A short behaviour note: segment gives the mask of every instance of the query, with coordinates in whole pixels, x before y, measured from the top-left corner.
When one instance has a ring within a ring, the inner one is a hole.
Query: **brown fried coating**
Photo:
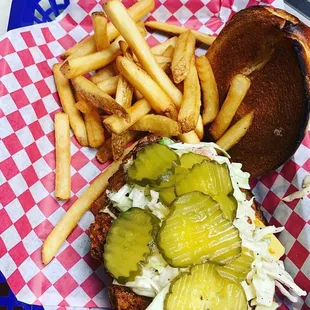
[[[91,212],[95,215],[97,215],[98,214],[100,210],[104,209],[108,204],[108,198],[106,193],[104,190],[104,192],[91,206]]]
[[[152,301],[152,298],[137,295],[130,289],[129,288],[117,285],[113,285],[109,286],[108,292],[112,309],[117,310],[145,310]]]
[[[118,171],[115,172],[113,176],[110,177],[109,182],[109,188],[111,191],[116,192],[120,190],[122,186],[126,184],[126,180],[125,173],[122,166],[121,166]]]
[[[137,153],[139,152],[145,147],[149,145],[157,143],[161,138],[161,137],[154,135],[148,135],[140,139],[136,146],[135,146],[131,152],[130,152],[124,157],[123,162],[127,163],[126,162],[130,159],[133,158],[135,159]]]
[[[106,240],[107,235],[109,230],[112,225],[113,219],[109,214],[105,213],[98,213],[95,217],[95,221],[91,225],[89,229],[90,233],[91,247],[91,256],[96,259],[102,262],[103,262],[103,257],[104,247]]]

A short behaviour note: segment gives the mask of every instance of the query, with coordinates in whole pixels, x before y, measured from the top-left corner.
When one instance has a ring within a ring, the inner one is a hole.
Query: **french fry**
[[[195,130],[194,130],[197,135],[198,136],[200,140],[202,140],[204,136],[204,127],[202,117],[199,113],[199,115],[198,122],[197,122]]]
[[[162,55],[170,45],[171,46],[174,48],[175,48],[177,39],[176,35],[175,37],[170,38],[162,43],[159,44],[154,46],[151,48],[151,52],[155,55]]]
[[[71,87],[69,80],[60,72],[60,68],[61,64],[55,64],[53,67],[53,71],[56,87],[60,98],[61,104],[65,112],[69,117],[69,122],[75,136],[79,143],[83,146],[87,146],[88,144],[87,134],[85,124],[82,116],[75,106],[75,99]]]
[[[96,155],[97,160],[101,163],[103,164],[107,162],[108,161],[113,159],[112,146],[112,141],[110,137],[109,139],[105,140],[105,141],[101,147],[99,149]]]
[[[102,12],[93,12],[92,15],[92,19],[94,31],[94,36],[96,44],[97,51],[100,51],[105,49],[109,47],[111,45],[110,44],[107,31],[107,25],[108,23],[104,13]]]
[[[170,67],[171,67],[171,63],[167,63],[169,62],[160,64],[160,66],[166,74],[169,74],[171,72]],[[178,86],[177,88],[179,89]]]
[[[126,41],[133,52],[137,57],[143,68],[154,80],[160,87],[172,100],[175,105],[180,106],[182,99],[182,95],[162,69],[157,62],[146,41],[139,31],[135,23],[127,12],[123,4],[117,0],[111,0],[103,4],[104,11]]]
[[[136,122],[140,119],[145,115],[149,113],[152,109],[151,105],[144,99],[142,99],[138,101],[132,106],[127,109],[127,113],[129,114],[130,118],[130,122],[127,122],[122,118],[115,115],[112,115],[108,117],[103,121],[105,126],[109,129],[108,130],[116,134],[120,134],[129,128]]]
[[[254,111],[251,112],[247,114],[238,121],[223,134],[219,140],[216,141],[217,145],[227,151],[240,141],[241,138],[245,135],[252,123],[254,116]]]
[[[189,131],[191,132],[180,134],[179,137],[180,141],[184,143],[195,144],[196,144],[200,143],[200,139],[199,138],[195,132],[196,131]]]
[[[132,54],[126,41],[121,40],[119,43],[120,48],[123,56],[130,58],[132,57]]]
[[[137,2],[125,11],[127,12],[127,13],[135,23],[139,22],[141,18],[142,18],[154,9],[155,4],[155,0],[143,0]],[[119,31],[112,21],[112,24],[111,21],[108,25],[108,34],[110,42],[114,39],[119,35]]]
[[[95,40],[93,35],[84,39],[66,51],[62,54],[60,55],[61,59],[66,60],[74,58],[80,57],[94,53],[97,51],[96,44]]]
[[[155,58],[158,64],[169,63],[173,62],[172,61],[172,57],[161,55],[155,55]]]
[[[172,60],[172,57],[165,56],[159,55],[154,55],[155,58],[160,67],[165,71],[163,68],[164,67],[165,69],[166,64],[169,64],[169,68]],[[137,58],[133,54],[133,59],[136,64],[143,69],[143,66],[139,63]]]
[[[56,166],[55,189],[55,195],[57,199],[68,200],[71,196],[71,179],[70,164],[71,160],[70,145],[70,135],[69,118],[67,114],[63,113],[55,113],[55,138],[56,160]]]
[[[113,156],[113,160],[117,160],[120,159],[124,152],[127,144],[137,138],[137,133],[138,132],[126,130],[128,131],[124,131],[122,134],[118,135],[112,133],[111,139],[112,151]]]
[[[44,242],[42,250],[42,261],[44,265],[48,264],[57,253],[57,252],[63,243],[72,231],[76,226],[78,222],[84,214],[89,209],[92,204],[106,189],[108,185],[108,181],[111,176],[118,170],[122,162],[121,159],[119,161],[115,161],[100,174],[100,175],[74,203],[57,224]],[[133,149],[136,144],[136,142],[124,151],[124,156]]]
[[[154,50],[154,54],[156,53],[158,54],[154,56],[167,56],[172,58],[174,48],[176,41],[177,37],[174,37],[167,40],[163,43],[159,44],[155,46],[151,49],[153,53],[153,48]],[[170,69],[170,63],[168,62],[164,62],[160,64],[161,67],[165,72]],[[134,92],[136,100],[139,100],[143,98],[143,96],[135,87]],[[122,42],[125,46],[123,49],[121,45],[121,50],[125,50],[125,47],[128,48],[128,44],[124,41],[120,41],[120,46]],[[124,51],[122,55],[126,56]],[[129,57],[130,60],[133,57]],[[119,101],[115,98],[117,102]],[[136,57],[133,54],[134,58]]]
[[[134,89],[134,94],[137,101],[141,99],[143,99],[143,95],[136,89]]]
[[[176,107],[173,103],[169,97],[158,85],[151,77],[140,68],[132,61],[124,57],[119,56],[116,61],[117,68],[120,72],[144,97],[152,106],[152,107],[157,113],[164,114],[168,116],[173,119],[177,119],[177,111]]]
[[[182,93],[184,93],[184,82],[182,82],[178,84],[175,84]],[[171,75],[171,79],[173,80],[172,73]]]
[[[203,101],[203,124],[205,125],[212,122],[216,117],[219,111],[219,99],[218,90],[215,78],[210,64],[208,60],[205,56],[201,56],[196,59],[196,66],[199,78],[202,91]]]
[[[138,61],[136,57],[131,50],[128,45],[127,42],[123,41],[120,41],[119,43],[121,51],[122,51],[123,56],[131,60],[132,60],[139,65],[141,64],[138,64]],[[116,62],[115,64],[116,70],[118,71],[117,67],[116,66]]]
[[[74,94],[75,96],[76,102],[83,101],[84,101],[84,100],[83,96],[79,93],[75,92]],[[92,105],[88,103],[85,102],[85,104],[91,107]],[[85,113],[83,111],[80,112]]]
[[[232,80],[231,85],[226,98],[215,120],[212,124],[210,128],[210,133],[215,140],[218,140],[225,132],[228,128],[235,114],[243,100],[251,84],[251,80],[245,76],[238,73]]]
[[[91,113],[94,108],[91,104],[89,104],[83,99],[81,100],[79,100],[75,105],[75,106],[80,112],[84,114],[88,114]]]
[[[130,128],[131,130],[140,131],[146,131],[165,137],[178,136],[180,133],[179,126],[177,122],[167,117],[160,115],[149,114],[144,116],[139,120],[132,126]]]
[[[90,113],[86,113],[84,116],[87,132],[88,136],[89,146],[93,148],[98,148],[104,143],[105,139],[104,130],[102,122],[99,114],[97,109],[95,108],[93,109],[92,109]]]
[[[74,58],[84,56],[96,52],[96,45],[94,35],[92,35],[77,44],[71,48],[61,55],[61,58],[64,60],[70,58]],[[151,11],[154,9],[155,4],[154,0],[142,0],[137,2],[128,9],[128,13],[135,22],[137,22]],[[107,28],[108,37],[110,42],[114,40],[119,34],[119,33],[112,23],[108,23]]]
[[[154,55],[155,58],[161,68],[166,72],[170,67],[172,59],[171,50],[167,52],[166,55]],[[142,68],[142,66],[139,62],[137,58],[130,50],[128,44],[124,41],[120,41],[119,43],[123,54],[123,56],[125,56],[129,59],[133,60],[138,66]]]
[[[115,77],[110,77],[110,78],[97,84],[97,85],[101,90],[110,95],[115,95],[117,88],[119,77],[120,76],[113,76]]]
[[[122,39],[119,37],[106,49],[92,54],[67,60],[61,67],[61,71],[67,78],[71,78],[88,73],[88,72],[102,68],[114,61],[119,54],[120,56],[120,50],[118,42]]]
[[[132,102],[133,92],[134,90],[131,84],[126,80],[122,74],[119,74],[119,76],[116,93],[115,98],[115,99],[119,104],[125,108],[127,108],[131,106]],[[128,45],[125,41],[120,41],[119,43],[123,56],[128,58],[129,59],[133,59],[133,55]]]
[[[106,118],[107,118],[111,116],[112,115],[101,115],[101,118],[103,122]]]
[[[169,45],[163,53],[162,56],[168,57],[172,59],[174,51],[175,48],[171,45]]]
[[[90,81],[83,76],[79,76],[73,79],[72,78],[72,83],[77,93],[78,93],[83,97],[90,103],[97,107],[103,109],[107,113],[111,114],[115,114],[128,120],[129,120],[129,116],[125,109],[121,106],[111,97]]]
[[[131,106],[132,102],[133,93],[133,89],[132,85],[128,83],[128,81],[124,78],[122,74],[119,75],[115,98],[116,102],[125,108],[129,108]]]
[[[188,28],[183,27],[163,22],[151,21],[147,22],[145,22],[145,26],[150,28],[154,30],[158,30],[164,32],[170,33],[176,35],[182,34],[184,32],[188,30]],[[207,45],[211,45],[215,39],[215,37],[214,36],[205,34],[195,30],[191,30],[195,37],[197,41],[201,42]]]
[[[93,75],[90,79],[93,83],[97,84],[106,80],[111,77],[115,76],[116,74],[113,64],[111,64],[101,69]]]
[[[184,81],[184,93],[182,102],[178,117],[178,121],[181,127],[182,133],[190,132],[190,131],[194,130],[197,124],[200,113],[201,99],[200,85],[195,65],[194,56],[192,58],[190,66],[190,70]]]
[[[154,55],[154,56],[156,60],[159,64],[163,71],[167,72],[170,68],[172,58],[171,54],[171,50],[166,52],[168,53],[165,55]],[[120,41],[120,47],[124,56],[125,56],[129,59],[133,60],[139,67],[142,67],[135,55],[130,51],[129,52],[129,47],[127,43],[124,41]],[[139,95],[137,97],[138,99],[142,99],[144,97]]]
[[[140,32],[143,36],[143,37],[147,36],[148,33],[144,25],[144,22],[140,21],[139,21],[136,23],[138,28]]]
[[[78,93],[76,93],[76,98],[78,101],[75,106],[76,106],[78,110],[84,114],[84,119],[87,131],[88,138],[89,144],[90,147],[97,148],[101,146],[104,142],[105,141],[105,137],[103,125],[101,118],[99,114],[98,109],[91,104],[85,101],[83,97]]]
[[[183,81],[188,74],[190,69],[191,62],[195,52],[195,44],[196,40],[194,36],[190,30],[187,30],[178,37],[176,45],[174,51],[171,66],[172,73],[174,81],[177,84]]]

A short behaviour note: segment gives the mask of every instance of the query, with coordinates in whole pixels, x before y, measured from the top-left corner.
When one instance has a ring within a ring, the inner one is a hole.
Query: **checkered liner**
[[[28,303],[50,306],[109,307],[106,288],[108,278],[103,269],[89,256],[89,239],[86,231],[93,218],[90,211],[83,217],[76,228],[62,247],[55,259],[47,266],[41,265],[41,249],[42,243],[55,225],[76,199],[80,196],[90,183],[105,167],[97,162],[95,158],[96,150],[81,147],[72,135],[71,139],[72,167],[72,198],[66,203],[55,200],[54,192],[55,162],[53,120],[55,113],[60,110],[59,98],[56,92],[51,69],[52,65],[59,60],[57,56],[93,31],[89,12],[100,9],[99,1],[91,0],[81,0],[71,4],[68,10],[54,22],[25,28],[7,33],[0,41],[0,94],[1,98],[0,121],[1,134],[0,147],[0,220],[0,267],[17,298]],[[284,262],[298,285],[307,290],[310,286],[310,264],[309,253],[310,225],[310,198],[288,203],[281,202],[281,198],[301,187],[302,179],[310,168],[309,150],[310,146],[309,132],[296,154],[287,164],[269,175],[253,181],[252,186],[259,202],[263,205],[270,223],[279,226],[285,226],[286,230],[280,234],[280,239],[286,247]],[[150,18],[175,23],[182,23],[189,27],[208,33],[218,33],[230,16],[238,10],[252,5],[269,4],[282,7],[282,1],[264,0],[201,0],[185,1],[173,0],[165,1],[156,1],[156,7]],[[164,40],[164,36],[154,33],[147,39],[152,44]],[[310,298],[305,303],[302,299],[295,309],[308,309]],[[292,307],[285,301],[284,309]]]

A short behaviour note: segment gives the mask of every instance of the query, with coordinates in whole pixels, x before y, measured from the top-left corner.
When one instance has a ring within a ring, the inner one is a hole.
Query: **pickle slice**
[[[200,163],[203,161],[209,159],[205,156],[201,155],[190,152],[183,154],[180,158],[180,165],[185,168],[189,169],[193,167],[195,164]]]
[[[175,183],[177,183],[183,180],[189,171],[187,168],[180,166],[176,166],[175,169]]]
[[[189,273],[182,274],[171,286],[169,294],[166,296],[165,305],[165,310],[187,310],[210,309],[214,309],[211,307],[219,302],[218,295],[225,285],[225,281],[217,272],[213,264],[205,263],[207,264],[198,265],[194,266]]]
[[[226,283],[222,290],[220,295],[218,296],[219,298],[219,302],[209,309],[213,310],[246,310],[248,309],[248,305],[246,297],[243,289],[241,285],[240,284],[232,283],[228,283],[230,282]]]
[[[171,187],[175,185],[175,167],[172,168],[167,170],[164,174],[159,177],[158,182],[157,184],[153,185],[153,187],[155,190],[159,190],[159,189]]]
[[[119,283],[124,283],[135,278],[134,277],[139,274],[139,262],[144,261],[145,257],[150,253],[149,243],[152,239],[152,229],[153,227],[152,222],[153,220],[151,215],[138,208],[133,208],[128,211],[121,213],[119,217],[114,222],[108,233],[104,250],[104,263],[106,268]]]
[[[224,266],[218,266],[217,269],[218,273],[223,277],[228,279],[234,282],[239,283],[246,279],[247,274],[248,274],[251,269],[251,266],[254,260],[253,253],[249,250],[245,248],[242,248],[242,252],[240,256],[229,264],[228,264]]]
[[[180,166],[174,166],[173,168],[168,170],[165,174],[159,177],[159,183],[152,186],[155,190],[161,190],[161,189],[170,187],[175,186],[175,184],[179,182],[184,179],[184,178],[189,171],[189,170]]]
[[[225,264],[229,263],[238,257],[241,252],[241,241],[238,230],[233,226],[231,222],[223,217],[223,213],[218,202],[214,201],[211,197],[199,192],[190,192],[179,197],[172,203],[170,212],[159,231],[157,242],[160,249],[167,262],[174,267],[187,267],[194,264],[198,264],[208,260],[220,264]]]
[[[240,284],[231,283],[227,280],[223,279],[217,272],[214,264],[206,263],[201,265],[197,265],[192,268],[189,273],[184,273],[174,281],[170,288],[170,290],[165,299],[165,310],[198,310],[202,309],[217,310],[247,310],[247,303],[243,289]]]
[[[166,146],[158,144],[154,144],[146,147],[138,153],[136,158],[133,163],[128,170],[128,176],[130,180],[141,185],[146,185],[153,182],[154,183],[161,182],[160,177],[165,175],[169,169],[172,169],[174,162],[178,162],[178,155]]]
[[[193,165],[198,164],[196,163],[201,163],[202,161],[207,159],[207,157],[198,154],[192,153],[184,153],[180,158],[180,165],[174,166],[173,168],[168,170],[166,174],[165,174],[160,177],[161,181],[159,184],[154,187],[157,189],[165,188],[173,186],[177,183],[184,179],[184,178],[189,171],[189,169],[193,167]]]
[[[221,194],[217,196],[212,197],[218,202],[219,202],[225,218],[231,221],[232,222],[235,218],[236,217],[237,203],[236,199],[231,195],[227,196],[223,194]]]
[[[228,168],[226,164],[221,165],[214,161],[205,160],[202,162],[197,164],[196,163],[183,180],[176,184],[176,192],[177,196],[194,191],[200,191],[204,193],[213,197],[221,194],[228,195],[233,190]]]
[[[172,202],[176,197],[175,192],[175,188],[173,187],[168,187],[170,188],[165,188],[160,190],[159,193],[159,197],[162,203],[166,205],[166,206],[170,206],[170,205]]]

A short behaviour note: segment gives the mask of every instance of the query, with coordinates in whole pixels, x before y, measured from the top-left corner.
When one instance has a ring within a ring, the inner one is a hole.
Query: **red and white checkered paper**
[[[105,283],[108,278],[101,267],[89,256],[89,241],[87,229],[94,218],[90,212],[86,213],[50,265],[43,266],[41,262],[41,245],[54,226],[77,198],[82,194],[89,184],[105,167],[97,162],[95,156],[96,150],[81,147],[73,136],[71,137],[72,169],[72,198],[66,203],[55,200],[54,192],[55,163],[53,118],[55,113],[61,109],[55,87],[51,69],[52,65],[59,60],[58,55],[91,33],[92,27],[90,12],[101,9],[99,1],[91,0],[74,1],[66,11],[53,22],[12,31],[0,39],[0,134],[0,267],[13,291],[19,300],[32,304],[40,304],[47,306],[109,307]],[[279,226],[285,226],[286,230],[280,234],[280,239],[286,247],[284,261],[288,270],[303,289],[309,291],[310,283],[310,263],[309,252],[310,226],[310,198],[285,204],[281,198],[301,187],[302,179],[310,169],[310,136],[309,132],[295,155],[287,164],[270,174],[252,182],[252,186],[259,202],[263,205],[270,223]],[[264,4],[283,7],[281,0],[181,0],[157,1],[155,9],[148,18],[180,24],[208,33],[219,33],[224,24],[236,11],[253,5]],[[310,309],[310,297],[299,302],[294,309]],[[148,39],[152,45],[165,39],[163,35],[153,33]],[[281,309],[294,308],[288,302],[284,301]],[[127,6],[133,1],[125,1]]]

